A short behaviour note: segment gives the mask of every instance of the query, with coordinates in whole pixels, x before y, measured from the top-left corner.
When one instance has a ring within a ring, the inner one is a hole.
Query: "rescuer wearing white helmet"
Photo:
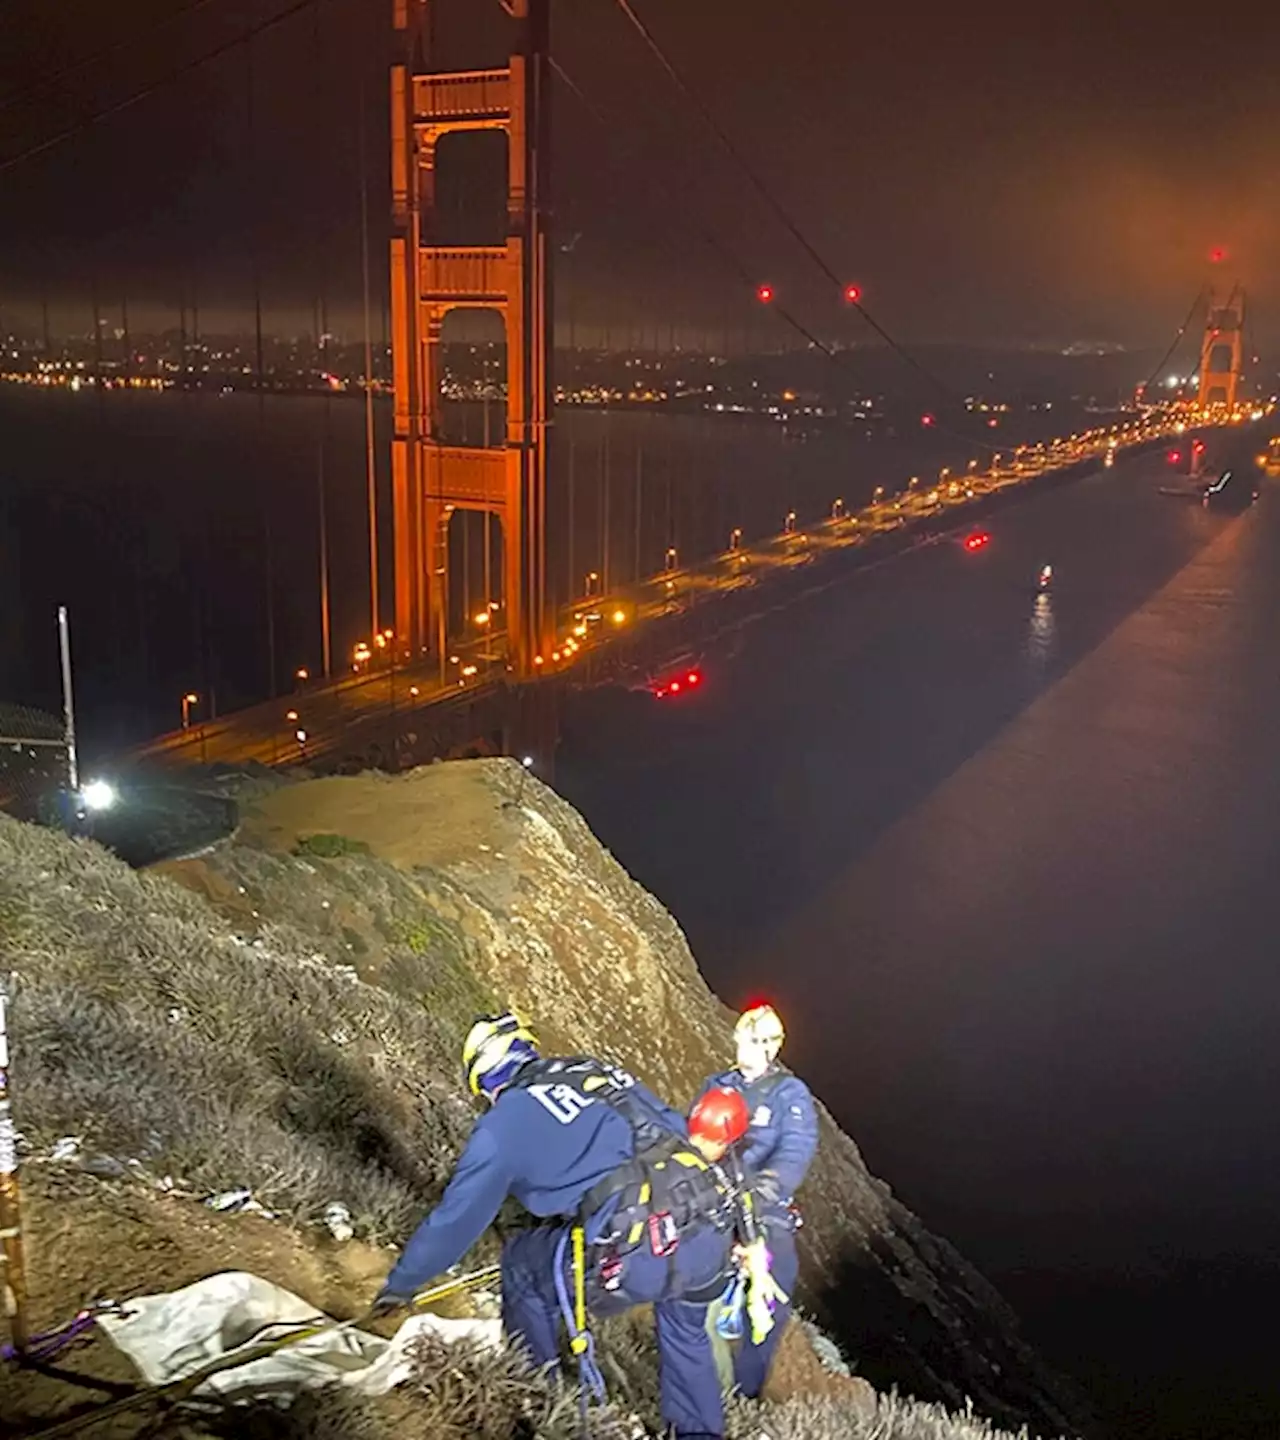
[[[780,1016],[771,1004],[754,1004],[741,1013],[734,1028],[736,1066],[705,1081],[703,1091],[718,1087],[739,1089],[748,1103],[749,1129],[741,1150],[772,1257],[771,1274],[788,1297],[793,1295],[799,1269],[795,1238],[799,1218],[792,1202],[816,1152],[818,1136],[816,1107],[806,1084],[776,1064],[786,1034]],[[759,1344],[747,1334],[737,1342],[733,1357],[735,1383],[746,1397],[756,1398],[763,1388],[776,1344],[783,1330],[791,1306],[784,1301],[775,1314],[775,1324]]]

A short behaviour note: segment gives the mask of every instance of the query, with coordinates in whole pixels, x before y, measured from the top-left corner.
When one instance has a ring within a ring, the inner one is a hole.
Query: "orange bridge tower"
[[[548,57],[550,0],[501,0],[515,22],[516,40],[508,66],[497,69],[439,72],[431,69],[429,7],[435,0],[391,0],[400,53],[391,73],[392,231],[390,264],[394,403],[393,466],[396,642],[415,656],[434,649],[443,659],[449,645],[450,518],[468,509],[496,517],[502,538],[502,608],[510,663],[517,677],[531,676],[548,639],[546,587],[546,495],[552,398],[549,239],[550,122]],[[490,447],[447,444],[442,425],[443,329],[446,316],[457,308],[496,310],[505,330],[507,365],[505,433]],[[505,244],[442,245],[436,209],[437,151],[444,137],[468,131],[501,131],[507,138],[507,215]]]
[[[1201,350],[1198,404],[1201,410],[1219,409],[1234,410],[1238,400],[1243,374],[1245,298],[1243,289],[1237,284],[1222,303],[1210,290],[1207,321]]]

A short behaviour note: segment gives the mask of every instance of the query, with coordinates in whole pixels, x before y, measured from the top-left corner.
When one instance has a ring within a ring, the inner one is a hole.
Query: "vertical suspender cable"
[[[363,301],[364,357],[365,381],[364,385],[369,548],[371,637],[376,637],[380,631],[376,445],[374,427],[372,348],[367,157],[364,78],[362,72],[359,87],[359,121],[358,125]]]
[[[250,173],[250,183],[253,211],[251,257],[255,323],[255,386],[257,397],[257,414],[258,462],[263,463],[265,422],[264,361],[262,318],[260,239],[260,190],[258,179],[252,40],[251,34],[245,39],[246,104]],[[267,466],[268,482],[261,487],[264,558],[264,581],[268,660],[268,694],[273,699],[277,692],[277,661],[274,595],[274,552],[271,512],[272,484]]]

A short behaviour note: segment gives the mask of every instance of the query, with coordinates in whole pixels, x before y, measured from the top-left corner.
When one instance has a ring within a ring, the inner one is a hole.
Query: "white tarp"
[[[202,1366],[242,1346],[276,1338],[290,1325],[326,1319],[321,1312],[286,1290],[246,1272],[228,1272],[206,1278],[176,1292],[139,1297],[125,1303],[126,1317],[102,1315],[98,1322],[115,1345],[132,1360],[148,1384],[157,1385],[188,1376]],[[389,1341],[350,1326],[335,1328],[276,1351],[273,1355],[211,1376],[195,1393],[235,1400],[277,1397],[285,1401],[303,1390],[337,1383],[364,1394],[382,1394],[406,1380],[412,1368],[408,1353],[417,1337],[430,1333],[450,1342],[466,1340],[495,1347],[501,1338],[499,1320],[455,1320],[423,1314],[408,1317]]]

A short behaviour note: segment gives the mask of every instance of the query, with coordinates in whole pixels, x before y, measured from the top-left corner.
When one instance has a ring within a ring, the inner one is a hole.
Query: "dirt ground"
[[[444,866],[491,852],[504,834],[502,794],[489,783],[494,762],[480,760],[425,766],[395,777],[372,773],[316,779],[304,785],[282,787],[246,807],[239,831],[242,841],[278,852],[288,851],[304,836],[329,833],[364,842],[378,856],[407,870],[420,866]]]
[[[155,1193],[134,1182],[105,1182],[73,1171],[29,1168],[24,1176],[24,1219],[31,1328],[36,1333],[64,1324],[89,1302],[174,1290],[222,1270],[248,1271],[279,1284],[335,1317],[345,1319],[361,1313],[374,1296],[393,1257],[354,1240],[340,1245],[318,1234],[313,1239],[260,1216],[215,1213],[194,1201]],[[59,1359],[58,1369],[74,1377],[99,1379],[105,1384],[92,1389],[57,1375],[9,1367],[0,1368],[0,1435],[15,1437],[32,1433],[59,1418],[110,1399],[114,1387],[130,1387],[139,1381],[130,1363],[103,1337],[82,1340]],[[140,1433],[137,1418],[120,1419],[82,1432],[101,1439],[117,1440]]]

